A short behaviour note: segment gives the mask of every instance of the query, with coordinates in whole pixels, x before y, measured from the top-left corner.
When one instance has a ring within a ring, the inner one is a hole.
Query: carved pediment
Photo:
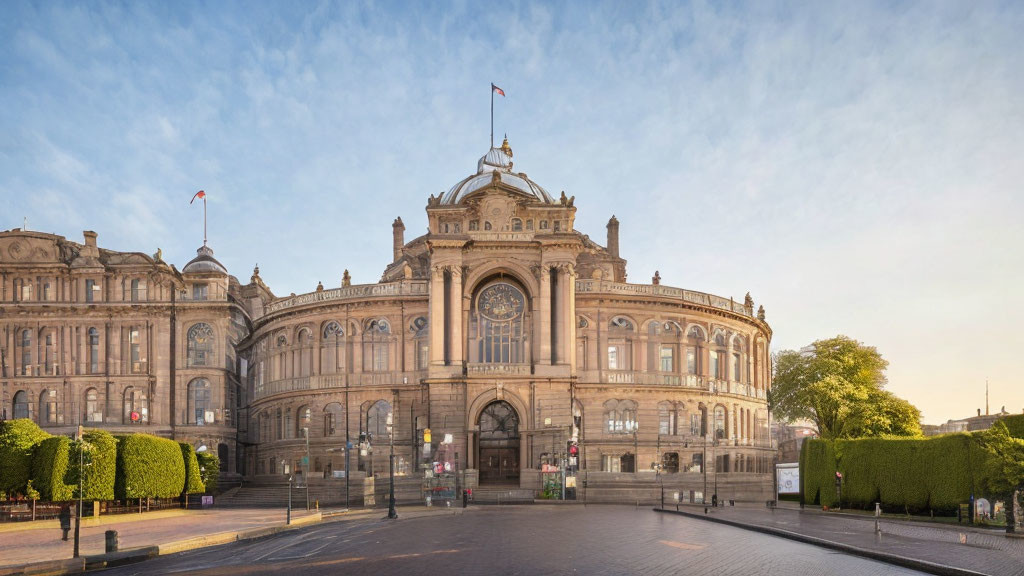
[[[0,262],[17,263],[39,263],[43,264],[60,262],[59,251],[54,241],[49,239],[25,237],[12,237],[10,238],[0,238]]]

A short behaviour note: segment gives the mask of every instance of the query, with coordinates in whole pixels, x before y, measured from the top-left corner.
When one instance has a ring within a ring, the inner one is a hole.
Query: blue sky
[[[922,408],[927,423],[968,416],[984,404],[984,379],[990,379],[993,409],[1024,410],[1024,388],[1017,361],[1024,344],[1024,226],[1024,153],[1024,4],[1010,2],[830,3],[449,2],[33,3],[10,1],[0,28],[0,228],[28,227],[81,241],[81,230],[95,229],[104,248],[162,253],[181,267],[202,242],[201,208],[187,202],[199,188],[209,193],[210,244],[231,272],[246,281],[255,263],[278,296],[338,285],[346,267],[357,284],[377,281],[390,257],[390,222],[401,215],[410,239],[426,231],[425,200],[468,175],[488,146],[489,83],[497,83],[508,95],[495,103],[495,133],[509,135],[518,168],[552,192],[576,195],[577,229],[603,243],[607,218],[618,216],[631,282],[646,282],[659,269],[664,283],[741,299],[748,290],[767,311],[777,351],[843,333],[877,347],[890,362],[888,388]]]

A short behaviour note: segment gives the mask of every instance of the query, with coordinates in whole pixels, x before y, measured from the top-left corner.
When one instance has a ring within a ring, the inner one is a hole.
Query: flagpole
[[[204,209],[204,248],[207,244],[207,226],[206,203],[206,198],[205,193],[203,197]]]
[[[490,117],[490,147],[493,148],[493,105],[494,97],[493,99],[494,91],[494,86],[492,82],[491,96]]]

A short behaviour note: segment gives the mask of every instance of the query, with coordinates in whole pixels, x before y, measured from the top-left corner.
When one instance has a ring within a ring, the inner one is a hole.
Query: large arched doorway
[[[479,479],[481,484],[519,483],[519,458],[520,444],[518,427],[519,417],[512,405],[504,401],[494,401],[484,407],[479,418]]]

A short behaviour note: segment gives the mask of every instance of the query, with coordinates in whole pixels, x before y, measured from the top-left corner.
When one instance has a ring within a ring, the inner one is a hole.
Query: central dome
[[[473,193],[486,187],[496,180],[522,194],[544,203],[554,203],[553,199],[545,189],[522,173],[516,174],[512,172],[513,163],[512,159],[513,154],[506,138],[500,148],[491,147],[487,153],[479,160],[477,173],[470,176],[457,183],[446,193],[442,197],[442,204],[453,205],[457,204]]]

